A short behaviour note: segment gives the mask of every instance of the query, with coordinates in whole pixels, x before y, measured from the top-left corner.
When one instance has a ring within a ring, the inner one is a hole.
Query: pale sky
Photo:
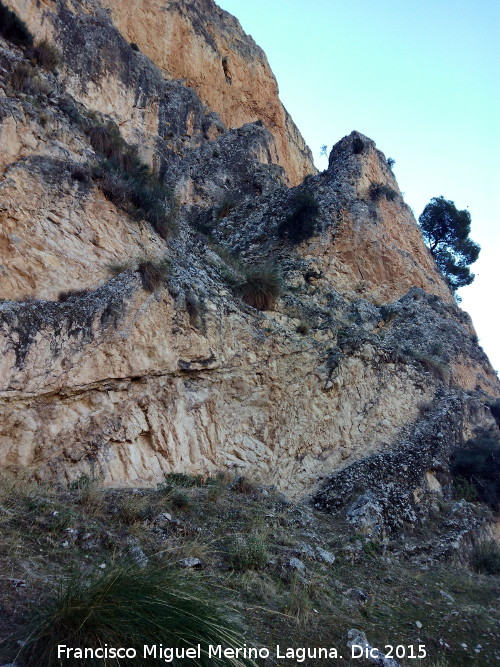
[[[478,261],[471,267],[477,278],[472,285],[461,289],[462,307],[471,314],[481,343],[496,370],[500,370],[500,231],[499,227],[500,205],[500,3],[495,0],[224,0],[217,3],[238,18],[243,28],[265,51],[280,88],[280,97],[313,152],[318,169],[326,169],[327,159],[319,157],[321,145],[331,146],[354,129],[372,138],[387,157],[395,158],[394,174],[417,219],[430,198],[441,195],[471,212],[472,224],[471,238],[483,247]]]

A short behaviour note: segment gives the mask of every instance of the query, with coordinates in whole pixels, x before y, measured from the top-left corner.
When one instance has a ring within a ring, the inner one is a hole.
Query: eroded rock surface
[[[262,53],[235,20],[209,1],[156,3],[146,0],[129,3],[8,0],[36,36],[56,43],[62,57],[54,73],[37,67],[20,89],[18,65],[28,66],[28,53],[0,39],[0,275],[3,300],[0,304],[0,464],[26,467],[39,476],[68,481],[84,473],[101,478],[106,485],[154,485],[171,471],[207,474],[229,468],[297,496],[314,492],[318,506],[347,512],[367,530],[380,535],[405,521],[411,524],[431,510],[433,494],[447,491],[447,458],[452,448],[481,432],[497,430],[487,402],[500,395],[498,380],[478,342],[470,318],[459,309],[425,245],[383,154],[371,140],[355,131],[334,145],[328,170],[316,175],[303,141],[280,104],[275,80]],[[112,170],[92,143],[90,129],[112,123],[121,140],[135,145],[161,184],[165,215],[181,230],[168,238],[96,177],[96,168]],[[263,312],[242,301],[240,286],[251,270],[264,263],[280,270],[282,295]],[[315,200],[319,211],[310,236],[297,244],[280,232],[304,195]],[[139,268],[147,260],[171,267],[151,290]],[[361,500],[367,486],[372,496]]]

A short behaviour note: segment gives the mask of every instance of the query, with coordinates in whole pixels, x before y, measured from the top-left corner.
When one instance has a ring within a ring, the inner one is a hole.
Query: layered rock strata
[[[483,431],[498,432],[487,402],[500,395],[498,380],[478,342],[470,318],[459,309],[435,265],[385,159],[371,140],[355,131],[333,147],[328,170],[299,181],[309,168],[299,140],[281,116],[274,80],[259,49],[240,34],[237,22],[209,3],[166,3],[163,8],[150,2],[100,4],[95,0],[40,3],[8,0],[37,36],[56,42],[62,59],[54,74],[38,69],[23,92],[12,85],[20,63],[28,64],[28,53],[0,40],[0,236],[2,300],[0,304],[0,464],[26,467],[38,476],[66,481],[84,474],[98,477],[107,485],[155,485],[170,471],[209,474],[225,468],[238,471],[297,496],[316,491],[318,503],[335,505],[338,489],[346,488],[356,501],[352,478],[363,479],[381,461],[380,489],[392,478],[409,521],[427,506],[426,493],[442,493],[449,449]],[[167,215],[175,217],[180,234],[165,241],[153,225],[106,193],[94,170],[101,158],[92,147],[89,128],[112,122],[126,142],[137,145],[164,188]],[[264,313],[243,302],[238,288],[253,267],[272,264],[281,273],[281,297]],[[296,245],[279,232],[304,195],[315,200],[319,210],[311,237]],[[170,268],[152,290],[138,267],[145,261],[168,260]],[[186,72],[175,69],[178,34],[184,35]],[[374,500],[389,525],[391,499],[381,495]],[[152,19],[158,39],[155,45],[145,45]],[[195,77],[196,57],[207,72],[206,81]],[[213,86],[221,99],[219,107],[207,92]],[[402,460],[419,461],[407,475]],[[197,18],[213,11],[211,25]],[[246,98],[236,104],[245,82]]]

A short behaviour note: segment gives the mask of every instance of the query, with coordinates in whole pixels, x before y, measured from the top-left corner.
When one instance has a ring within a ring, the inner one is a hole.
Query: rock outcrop
[[[355,505],[363,480],[371,480],[373,506],[386,527],[413,520],[429,511],[428,492],[446,493],[449,451],[480,432],[499,432],[487,403],[500,395],[498,380],[478,342],[469,316],[459,309],[425,245],[386,160],[371,140],[356,131],[333,146],[328,170],[316,175],[307,148],[279,101],[276,83],[262,51],[242,31],[237,21],[208,1],[154,3],[150,0],[127,3],[91,0],[44,2],[8,0],[38,39],[53,41],[61,52],[55,72],[29,66],[29,52],[0,39],[0,237],[2,300],[0,304],[0,464],[26,467],[39,476],[70,481],[83,473],[101,478],[106,485],[156,484],[170,471],[209,474],[221,469],[243,471],[296,497],[314,491],[318,506],[338,507],[341,497]],[[256,267],[269,274],[271,264],[281,276],[281,294],[262,312],[241,296]],[[285,230],[304,201],[314,202],[311,232],[295,244]],[[164,274],[151,287],[145,274],[148,265],[164,265]],[[365,517],[358,501],[353,515]],[[170,225],[170,237],[159,223]]]
[[[81,0],[75,4],[59,0],[55,4],[9,0],[7,4],[14,8],[39,40],[48,37],[63,48],[65,66],[70,79],[77,73],[80,81],[68,82],[72,92],[90,108],[112,114],[121,127],[128,125],[131,136],[139,124],[168,141],[173,118],[169,117],[164,128],[160,127],[162,116],[144,66],[147,55],[167,79],[179,80],[196,92],[204,105],[218,114],[226,126],[235,128],[260,120],[271,131],[274,141],[273,161],[283,167],[292,185],[300,183],[306,175],[316,172],[311,153],[290,116],[279,100],[277,83],[264,53],[242,29],[237,19],[217,6],[213,0],[165,1],[141,0],[126,3],[113,0]],[[189,112],[186,119],[184,138],[191,138],[195,133],[195,115]],[[119,32],[119,36],[111,30],[109,16]],[[130,54],[129,42],[140,50]]]

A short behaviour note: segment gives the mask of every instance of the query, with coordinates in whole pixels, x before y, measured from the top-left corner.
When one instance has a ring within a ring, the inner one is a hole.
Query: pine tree
[[[472,283],[475,276],[469,269],[469,265],[475,262],[479,256],[480,246],[469,238],[471,223],[471,217],[467,210],[458,210],[453,202],[442,197],[433,198],[425,208],[419,219],[419,223],[425,240],[439,268],[453,291],[461,287]]]

